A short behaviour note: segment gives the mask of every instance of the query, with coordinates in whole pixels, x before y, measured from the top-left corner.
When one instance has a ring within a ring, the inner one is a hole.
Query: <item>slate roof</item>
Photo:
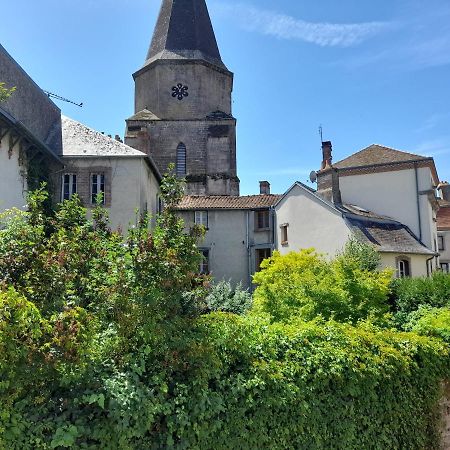
[[[381,221],[361,220],[353,217],[346,217],[347,222],[355,236],[362,241],[374,245],[378,252],[394,253],[417,254],[428,255],[432,256],[436,254],[429,249],[415,237],[408,227],[398,222],[390,221],[385,222]]]
[[[274,205],[282,196],[273,194],[260,194],[262,195],[240,196],[184,196],[182,200],[176,209],[179,210],[249,210],[257,209],[268,208]]]
[[[63,151],[61,156],[68,157],[148,157],[145,153],[134,149],[126,145],[88,127],[68,117],[62,116]]]
[[[201,59],[226,69],[222,61],[205,0],[163,0],[147,58],[146,65],[157,59]]]
[[[376,144],[374,144],[338,162],[333,164],[333,166],[339,169],[351,168],[368,166],[396,164],[396,163],[433,160],[430,158],[394,149]]]
[[[445,231],[450,230],[450,202],[441,201],[440,204],[441,206],[437,214],[437,227],[439,231]]]

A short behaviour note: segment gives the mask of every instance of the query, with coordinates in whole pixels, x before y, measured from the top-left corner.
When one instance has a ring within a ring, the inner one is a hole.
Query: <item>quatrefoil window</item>
[[[189,95],[188,90],[189,89],[188,86],[184,86],[183,84],[179,83],[176,86],[172,87],[172,97],[176,98],[181,101],[182,100]]]

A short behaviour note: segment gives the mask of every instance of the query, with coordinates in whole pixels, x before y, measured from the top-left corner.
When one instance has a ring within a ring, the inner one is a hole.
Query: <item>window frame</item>
[[[270,210],[268,209],[263,209],[265,210],[261,210],[255,211],[255,231],[266,231],[270,230],[270,221],[271,223],[270,216]],[[261,216],[262,220],[260,221]]]
[[[199,264],[199,274],[206,275],[210,274],[210,249],[199,249],[200,252],[202,256],[202,259]]]
[[[104,172],[93,172],[95,173],[91,173],[89,178],[90,180],[90,199],[91,205],[95,205],[97,204],[96,200],[96,196],[100,193],[104,194],[103,195],[102,201],[101,205],[104,206],[106,203],[106,177]],[[96,177],[96,181],[95,185],[97,186],[97,191],[94,195],[94,177]],[[98,190],[98,186],[99,176],[100,178],[100,191]],[[103,190],[102,188],[103,185]]]
[[[412,276],[411,267],[411,262],[409,258],[401,257],[397,259],[397,277],[400,278],[409,278]],[[402,267],[403,264],[403,269]]]
[[[289,237],[288,232],[289,224],[287,223],[285,223],[281,225],[280,224],[281,241],[281,245],[283,246],[287,246],[289,243]]]
[[[207,210],[195,210],[194,213],[194,224],[197,225],[203,225],[207,231],[209,228],[209,215]],[[198,217],[200,217],[200,220],[198,220]]]
[[[62,175],[62,180],[61,197],[61,201],[65,201],[70,200],[73,195],[77,194],[78,188],[77,184],[78,182],[77,177],[77,173],[72,172],[68,172],[63,174]],[[66,199],[66,177],[69,177],[68,185],[69,189],[68,192],[68,196]]]
[[[450,274],[450,263],[448,262],[444,262],[440,263],[441,272],[445,273]],[[445,266],[445,270],[444,268]]]
[[[443,235],[439,235],[437,236],[438,246],[438,251],[444,251],[446,250],[445,241],[445,236]]]
[[[175,169],[176,175],[177,177],[182,178],[186,177],[187,173],[187,149],[185,144],[181,142],[180,142],[177,147],[176,152],[176,165]],[[182,159],[183,160],[181,165],[180,163]]]
[[[264,260],[269,258],[271,257],[273,253],[272,248],[268,247],[263,247],[265,248],[256,248],[255,251],[255,272],[259,272],[261,269],[261,264]],[[262,252],[264,252],[264,257],[260,257]]]

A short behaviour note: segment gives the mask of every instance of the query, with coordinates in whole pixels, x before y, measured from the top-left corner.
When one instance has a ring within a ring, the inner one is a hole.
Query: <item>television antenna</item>
[[[42,91],[50,98],[53,98],[59,100],[72,104],[81,108],[82,106],[83,108],[83,103],[77,103],[73,101],[58,95],[45,90]]]

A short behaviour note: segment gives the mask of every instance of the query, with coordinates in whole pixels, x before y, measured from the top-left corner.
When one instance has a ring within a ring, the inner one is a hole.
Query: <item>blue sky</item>
[[[321,161],[319,125],[323,125],[324,139],[333,141],[335,162],[373,143],[434,157],[441,180],[450,180],[450,3],[446,0],[339,0],[294,1],[290,0],[209,0],[208,4],[224,62],[235,74],[233,111],[238,120],[238,168],[243,195],[258,192],[258,180],[269,179],[274,192],[284,192],[295,180],[306,181],[311,170],[318,169]],[[131,74],[143,65],[161,0],[16,0],[2,5],[1,43],[42,88],[85,104],[82,109],[63,103],[58,103],[65,114],[105,133],[123,135],[126,118],[132,115],[134,90]]]

